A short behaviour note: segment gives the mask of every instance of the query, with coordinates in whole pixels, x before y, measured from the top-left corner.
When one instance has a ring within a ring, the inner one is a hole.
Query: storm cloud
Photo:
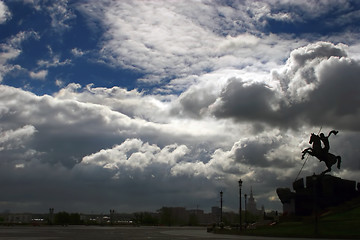
[[[311,157],[302,170],[301,150],[308,147],[309,135],[320,130],[325,133],[333,129],[339,130],[339,134],[330,138],[331,152],[342,156],[343,162],[340,170],[334,168],[333,175],[359,181],[360,166],[358,159],[360,91],[360,50],[356,3],[332,1],[322,2],[256,1],[236,1],[232,3],[204,1],[179,2],[155,1],[85,1],[73,3],[68,1],[48,2],[0,2],[0,27],[7,27],[0,45],[0,187],[4,193],[0,200],[0,210],[45,212],[50,206],[59,211],[107,212],[110,207],[119,212],[154,211],[164,206],[200,207],[206,211],[218,204],[218,195],[221,190],[226,195],[225,209],[238,211],[238,179],[242,179],[245,194],[252,188],[258,203],[268,209],[281,210],[281,204],[274,190],[278,187],[289,187],[297,175],[303,176],[323,171],[324,165]],[[23,16],[16,11],[17,6],[29,14]],[[44,20],[44,24],[38,24],[37,19]]]
[[[358,60],[348,58],[343,45],[334,45],[323,41],[294,50],[283,68],[272,72],[272,82],[278,83],[274,88],[262,83],[247,83],[240,80],[230,79],[224,88],[216,103],[212,106],[214,115],[220,118],[232,118],[238,121],[252,121],[279,126],[296,127],[302,124],[328,125],[344,129],[359,130],[357,123],[360,103],[358,95],[360,81],[358,77],[360,69]]]

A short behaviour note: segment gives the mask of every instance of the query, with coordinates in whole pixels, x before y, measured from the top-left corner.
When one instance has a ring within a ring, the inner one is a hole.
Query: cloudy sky
[[[52,206],[57,211],[94,212],[99,213],[114,209],[119,212],[154,211],[164,206],[181,206],[189,209],[198,207],[210,212],[210,206],[219,206],[219,192],[224,191],[224,209],[238,211],[238,179],[243,179],[243,193],[249,193],[252,186],[259,208],[262,204],[268,210],[281,210],[282,206],[276,194],[276,187],[290,187],[302,167],[301,150],[309,146],[309,135],[321,130],[327,134],[332,129],[338,129],[340,134],[330,137],[331,152],[342,157],[342,169],[333,168],[332,175],[360,181],[359,143],[360,139],[360,1],[325,0],[290,1],[284,0],[250,1],[217,1],[203,0],[171,1],[61,0],[57,1],[35,0],[2,0],[0,7],[0,211],[20,212],[24,211],[45,212]],[[299,177],[324,171],[325,164],[310,156]]]

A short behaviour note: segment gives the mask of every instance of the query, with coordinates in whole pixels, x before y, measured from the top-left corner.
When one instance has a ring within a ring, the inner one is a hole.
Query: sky
[[[249,194],[251,187],[259,209],[263,205],[266,210],[283,210],[276,192],[277,187],[291,187],[294,179],[321,173],[327,166],[313,157],[301,161],[301,151],[309,146],[309,134],[337,129],[339,133],[330,137],[330,152],[343,158],[340,170],[334,166],[331,175],[360,182],[360,147],[360,2],[347,0],[295,1],[284,0],[248,1],[170,0],[136,1],[96,0],[2,0],[0,7],[0,212],[47,212],[50,207],[57,211],[105,213],[112,209],[118,212],[155,211],[163,206],[175,206],[190,209],[200,208],[208,212],[212,206],[220,206],[219,192],[224,191],[224,211],[239,211],[239,179],[243,180],[242,193]]]

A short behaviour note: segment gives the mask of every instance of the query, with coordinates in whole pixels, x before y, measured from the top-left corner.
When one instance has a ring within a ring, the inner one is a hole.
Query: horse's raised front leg
[[[302,158],[300,159],[304,159],[304,157],[306,154],[307,153],[311,155],[312,151],[312,148],[310,147],[305,149],[302,151],[303,155],[302,153]]]

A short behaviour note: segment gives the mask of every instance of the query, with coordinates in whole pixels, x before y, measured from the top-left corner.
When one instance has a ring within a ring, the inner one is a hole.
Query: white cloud
[[[117,111],[132,117],[137,117],[147,119],[152,119],[155,121],[161,121],[161,116],[167,117],[166,108],[168,108],[166,103],[164,103],[153,96],[149,96],[137,91],[136,89],[129,91],[120,87],[104,88],[99,87],[95,88],[91,85],[85,86],[87,87],[82,89],[80,85],[70,84],[55,94],[56,98],[61,99],[72,99],[84,102],[105,105],[111,108],[112,110]]]
[[[0,24],[3,24],[4,23],[11,18],[11,14],[8,8],[3,1],[0,1]]]
[[[55,55],[56,56],[53,56],[51,60],[41,60],[37,61],[37,65],[41,67],[47,67],[45,68],[61,66],[71,64],[71,60],[70,59],[66,59],[63,61],[61,61],[59,56]]]
[[[56,79],[55,81],[55,85],[59,87],[63,87],[64,86],[64,82],[60,79]]]
[[[25,166],[25,164],[17,164],[16,163],[15,168],[24,168]]]
[[[152,173],[153,168],[159,168],[163,169],[163,174],[166,175],[166,169],[174,165],[188,153],[189,153],[189,149],[184,145],[180,145],[174,144],[166,146],[162,149],[155,145],[151,145],[148,143],[144,143],[138,139],[126,139],[121,145],[117,145],[110,149],[102,150],[89,156],[85,156],[78,168],[80,168],[93,165],[101,167],[105,169],[111,169],[113,173],[113,178],[117,178],[121,175],[125,174],[126,175],[133,174],[138,171],[144,172],[145,171]]]
[[[153,81],[158,82],[168,78],[179,78],[183,80],[189,75],[199,76],[206,72],[216,71],[225,68],[246,69],[253,72],[268,71],[279,66],[288,56],[290,50],[306,44],[309,40],[299,38],[295,39],[290,35],[265,34],[261,32],[267,24],[268,19],[300,21],[304,18],[308,19],[325,14],[338,4],[335,0],[326,4],[314,2],[295,3],[278,1],[235,3],[230,7],[222,4],[206,4],[202,1],[194,1],[190,3],[149,1],[121,2],[102,1],[96,3],[90,2],[77,6],[83,13],[96,19],[101,23],[105,31],[100,54],[103,59],[110,64],[140,71],[147,74],[142,81]],[[350,9],[345,2],[341,10],[345,12]],[[143,14],[136,14],[139,10]]]
[[[69,92],[70,87],[75,88],[79,87],[74,84],[67,89],[68,98],[63,95],[59,97],[43,96],[39,97],[24,91],[1,85],[1,98],[3,103],[5,116],[11,116],[12,121],[2,123],[10,125],[19,125],[30,124],[38,128],[38,141],[41,141],[41,151],[54,148],[60,150],[50,153],[57,157],[51,159],[66,164],[75,163],[70,156],[76,155],[78,162],[86,154],[111,146],[116,142],[121,143],[127,138],[139,137],[143,141],[160,146],[167,146],[169,142],[173,143],[194,145],[204,140],[210,136],[217,136],[223,139],[229,139],[226,132],[220,137],[216,129],[226,127],[209,121],[209,129],[204,128],[203,123],[196,121],[168,119],[165,123],[165,118],[159,114],[163,111],[153,104],[153,113],[158,111],[159,115],[151,116],[151,111],[147,110],[146,106],[142,106],[146,112],[130,117],[116,109],[116,103],[122,103],[116,99],[127,92],[121,89],[107,89],[91,89],[98,92],[97,95],[92,95],[88,92],[81,93]],[[68,145],[68,141],[73,142],[74,136],[78,136],[77,138],[81,146],[78,150],[75,144],[73,148]],[[138,96],[132,100],[134,106],[140,106],[145,101]],[[105,98],[103,105],[98,98],[102,93]],[[99,139],[99,141],[91,142],[92,138]],[[67,153],[60,149],[69,148]],[[61,158],[65,153],[68,157]],[[58,136],[52,139],[51,135]],[[144,120],[147,118],[153,121]],[[129,92],[130,96],[134,93]],[[55,147],[56,143],[60,146]],[[183,128],[185,123],[187,127]]]
[[[50,45],[47,46],[47,47],[49,54],[49,58],[47,59],[42,59],[37,61],[37,65],[40,67],[45,68],[56,67],[68,65],[72,63],[71,59],[65,58],[67,59],[62,60],[61,57],[61,53],[57,54],[55,53]]]
[[[21,47],[21,43],[31,37],[34,37],[35,39],[39,39],[38,33],[31,31],[27,32],[20,32],[14,36],[10,37],[12,38],[7,39],[6,43],[4,43],[0,44],[0,82],[2,81],[4,76],[9,72],[13,70],[20,69],[22,69],[21,66],[17,65],[10,64],[9,61],[16,58],[20,55],[22,51]]]
[[[52,20],[51,25],[55,28],[60,30],[65,29],[70,27],[71,26],[67,23],[76,17],[76,16],[68,7],[68,0],[63,0],[54,2],[53,1],[53,5],[47,7],[47,9],[50,14]]]
[[[308,97],[308,93],[312,91],[317,87],[318,83],[317,77],[315,71],[315,66],[321,62],[333,56],[336,57],[346,57],[347,55],[344,49],[344,44],[339,44],[336,46],[330,43],[322,42],[317,43],[308,45],[304,47],[292,51],[285,67],[284,75],[286,78],[281,80],[280,82],[282,86],[286,86],[288,94],[290,95],[291,100],[301,101],[301,99],[305,99]]]
[[[274,188],[291,183],[302,165],[301,150],[309,146],[308,137],[311,131],[317,132],[320,125],[326,131],[335,128],[341,131],[331,142],[331,150],[344,157],[343,169],[334,171],[335,175],[356,177],[359,170],[358,157],[359,106],[359,53],[356,34],[323,36],[318,38],[335,42],[348,41],[350,46],[317,41],[317,37],[279,34],[262,33],[270,21],[296,22],[321,16],[336,5],[334,1],[321,2],[309,1],[302,3],[270,0],[237,2],[228,7],[220,2],[198,1],[162,1],[82,1],[73,5],[83,12],[88,21],[101,24],[99,60],[114,66],[140,70],[145,76],[142,81],[165,81],[151,92],[125,89],[117,86],[110,88],[72,83],[52,95],[39,96],[23,90],[0,85],[0,148],[6,161],[1,161],[0,177],[13,182],[12,187],[0,185],[4,192],[12,192],[30,196],[33,203],[51,202],[88,210],[95,205],[97,209],[111,205],[130,211],[144,206],[144,197],[149,206],[156,208],[161,204],[190,204],[196,199],[202,204],[212,204],[220,189],[227,189],[229,196],[228,205],[236,206],[237,181],[241,177],[246,185],[254,187],[266,204],[271,204],[268,199],[274,199]],[[38,11],[48,11],[53,27],[60,30],[69,29],[73,16],[67,1],[53,2],[30,1]],[[36,33],[17,34],[1,45],[0,74],[6,74],[17,66],[8,63],[22,54],[21,43],[29,36],[39,37]],[[83,56],[88,53],[77,47],[59,54],[49,46],[49,58],[38,61],[37,72],[28,72],[32,77],[46,78],[47,68],[77,63],[60,57],[70,53],[74,56]],[[310,158],[301,175],[324,171],[322,163]],[[68,76],[57,75],[56,85],[62,87],[69,80]],[[344,14],[344,19],[333,24],[345,24],[352,16]],[[58,184],[56,190],[48,186],[49,182]]]
[[[349,56],[350,57],[357,60],[360,60],[360,44],[354,44],[350,46],[349,46],[348,50]]]
[[[170,9],[168,4],[153,2],[146,4],[142,2],[136,2],[123,4],[123,2],[117,2],[107,13],[104,20],[106,25],[111,26],[111,30],[104,35],[106,40],[102,49],[102,54],[112,60],[113,64],[120,65],[129,68],[136,68],[145,72],[149,72],[153,73],[155,77],[165,78],[166,75],[176,74],[180,76],[189,73],[190,68],[195,72],[200,72],[205,68],[212,68],[212,63],[206,59],[209,55],[218,55],[214,50],[219,38],[205,29],[198,26],[182,15],[178,14]],[[123,11],[132,11],[132,9],[137,9],[143,13],[134,15],[130,17],[125,17]],[[203,46],[199,43],[207,43]],[[167,19],[167,21],[162,21],[162,19]],[[155,15],[157,19],[153,19]]]
[[[12,130],[12,129],[0,132],[0,151],[7,150],[15,149],[23,147],[24,143],[29,137],[33,136],[36,132],[35,126],[27,125],[23,127],[18,129]]]
[[[251,66],[255,69],[268,71],[272,68],[274,63],[279,65],[288,53],[289,45],[298,46],[302,43],[274,35],[264,35],[257,32],[250,33],[236,32],[223,32],[224,25],[233,25],[235,20],[241,15],[232,7],[205,5],[201,2],[192,2],[192,4],[160,2],[156,1],[150,2],[136,1],[134,2],[102,2],[82,5],[80,9],[85,13],[97,18],[103,25],[105,31],[101,55],[107,62],[127,68],[136,69],[149,74],[142,80],[147,81],[160,81],[169,77],[174,78],[183,78],[189,75],[200,75],[206,72],[228,68],[235,68],[240,69]],[[255,20],[249,17],[241,22],[245,24],[247,19],[252,24]],[[219,18],[218,10],[224,14],[224,18]],[[139,10],[143,14],[136,14]],[[236,6],[245,11],[241,6]]]
[[[37,38],[38,39],[39,38],[37,33],[35,32],[20,32],[14,36],[10,37],[12,38],[7,39],[6,43],[2,43],[0,46],[2,51],[0,56],[1,64],[5,64],[8,60],[16,58],[21,52],[21,43],[25,40],[31,37]]]
[[[16,161],[18,154],[14,151],[7,150],[6,155],[13,163],[10,168],[25,172],[30,168],[41,171],[52,166],[64,166],[56,171],[77,184],[72,189],[90,195],[89,184],[95,186],[105,193],[115,188],[133,189],[132,198],[139,196],[134,185],[141,183],[146,188],[160,194],[167,189],[179,189],[179,195],[184,186],[190,185],[195,189],[202,187],[210,199],[219,187],[231,189],[239,177],[264,194],[264,198],[272,197],[274,188],[292,181],[302,165],[300,158],[302,149],[307,146],[309,130],[314,122],[320,122],[322,109],[329,115],[332,111],[338,111],[341,118],[329,118],[324,128],[338,127],[343,136],[342,141],[333,144],[331,150],[344,157],[358,147],[353,145],[357,136],[345,131],[346,127],[355,130],[359,118],[347,102],[357,103],[357,95],[343,93],[357,89],[358,62],[347,57],[342,46],[317,43],[294,51],[278,75],[246,74],[241,71],[218,71],[201,76],[181,95],[167,97],[142,93],[137,90],[127,90],[119,87],[100,88],[89,85],[83,88],[78,84],[70,84],[52,96],[38,96],[22,90],[0,85],[1,114],[3,131],[8,134],[33,129],[26,141],[3,141],[3,146],[22,146],[22,161]],[[291,101],[296,85],[289,82],[302,79],[290,78],[285,74],[299,72],[310,68],[314,69],[314,81],[318,82],[318,87],[309,92],[308,101],[316,103],[323,96],[334,96],[330,89],[336,89],[338,94],[330,105],[310,106],[299,101]],[[315,161],[309,161],[302,174],[312,173],[314,169],[322,171],[323,166]],[[336,171],[340,176],[355,165],[348,160],[342,171]],[[228,110],[220,119],[212,116],[216,108],[219,118],[220,110]],[[308,116],[308,121],[293,127],[293,121],[305,120],[304,116]],[[276,109],[270,105],[270,99],[279,105]],[[279,82],[271,84],[274,80],[283,81],[282,89]],[[341,79],[342,87],[334,87]],[[344,150],[335,148],[341,143]],[[173,109],[182,109],[180,115]],[[230,117],[238,121],[234,122],[224,117]],[[80,194],[75,194],[76,198],[81,199]],[[169,201],[175,196],[165,197]],[[186,103],[197,102],[196,106]],[[260,80],[264,77],[268,78],[265,82]],[[154,196],[151,201],[157,202]]]
[[[50,1],[51,2],[36,0],[24,0],[25,3],[29,4],[38,11],[46,11],[46,13],[50,16],[51,20],[51,26],[57,31],[62,31],[67,29],[71,27],[70,23],[76,16],[71,8],[69,8],[68,4],[68,0]]]
[[[37,72],[29,72],[30,77],[34,79],[44,80],[46,77],[48,73],[48,70],[41,70]]]
[[[84,55],[88,52],[82,50],[78,48],[74,48],[70,50],[72,51],[71,52],[74,56],[79,57]]]

